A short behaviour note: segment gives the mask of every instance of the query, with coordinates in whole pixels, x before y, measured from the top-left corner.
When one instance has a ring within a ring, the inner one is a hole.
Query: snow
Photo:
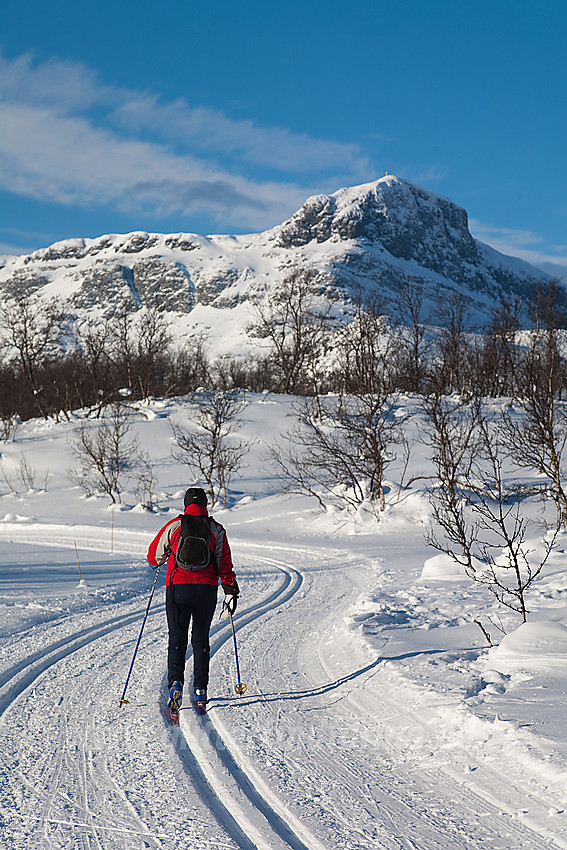
[[[440,580],[461,580],[467,577],[464,568],[447,555],[442,553],[427,559],[424,563],[421,574],[421,579]]]
[[[136,405],[135,428],[143,447],[150,451],[159,484],[154,512],[141,509],[128,489],[114,508],[104,496],[86,498],[66,477],[72,460],[68,441],[76,422],[27,421],[18,428],[15,441],[1,444],[0,525],[0,831],[2,848],[201,848],[390,849],[567,847],[567,607],[566,538],[563,534],[528,599],[529,615],[526,625],[423,541],[430,511],[422,480],[400,491],[401,462],[391,465],[387,509],[379,524],[369,513],[321,512],[314,499],[280,495],[264,449],[290,427],[291,398],[247,393],[241,436],[255,441],[226,509],[212,512],[227,529],[242,593],[234,620],[245,696],[237,696],[232,632],[226,617],[213,619],[209,714],[201,719],[188,707],[182,709],[179,729],[168,725],[162,715],[167,634],[161,575],[127,691],[130,706],[118,706],[155,575],[145,561],[146,547],[163,522],[178,513],[188,481],[172,459],[170,418],[187,420],[188,400],[151,399]],[[17,478],[22,456],[36,474],[35,488],[29,491]],[[427,446],[417,445],[411,467],[423,474],[428,469]],[[487,625],[497,646],[491,649],[474,620]],[[415,402],[405,399],[406,410],[419,431]]]
[[[524,622],[520,627],[504,637],[499,646],[494,649],[491,654],[491,660],[498,665],[505,665],[511,668],[532,669],[542,669],[549,672],[556,667],[562,672],[567,662],[567,626],[553,621]]]
[[[339,311],[360,288],[379,293],[386,303],[396,300],[395,283],[401,276],[414,277],[424,285],[424,310],[432,309],[442,297],[458,291],[465,295],[472,325],[483,327],[496,301],[500,302],[503,295],[501,275],[523,300],[529,283],[546,275],[524,261],[504,255],[473,239],[468,232],[465,212],[445,198],[390,174],[373,182],[340,190],[331,195],[313,196],[286,222],[260,234],[241,235],[153,234],[144,231],[65,240],[25,256],[9,257],[0,268],[0,291],[13,280],[35,280],[39,297],[62,299],[79,323],[103,309],[112,310],[117,296],[133,309],[153,304],[152,296],[144,291],[144,270],[150,277],[160,269],[162,299],[167,292],[176,303],[166,315],[173,335],[180,343],[205,333],[210,354],[216,357],[236,352],[258,354],[258,342],[250,338],[245,329],[258,318],[253,303],[276,285],[292,267],[312,268],[333,288]],[[399,244],[417,240],[414,258],[390,253],[377,237],[354,239],[334,233],[321,241],[314,236],[305,243],[283,248],[280,238],[294,222],[301,222],[313,203],[332,208],[332,221],[357,222],[369,200],[385,215]],[[430,217],[444,221],[449,209],[461,220],[462,231],[449,222],[430,233]],[[476,247],[471,257],[459,247],[463,239]]]

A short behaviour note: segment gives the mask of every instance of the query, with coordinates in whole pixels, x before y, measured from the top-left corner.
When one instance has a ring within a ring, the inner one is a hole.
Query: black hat
[[[197,504],[203,507],[207,507],[207,497],[205,492],[202,488],[192,487],[186,491],[184,499],[184,506],[186,507],[192,504]]]

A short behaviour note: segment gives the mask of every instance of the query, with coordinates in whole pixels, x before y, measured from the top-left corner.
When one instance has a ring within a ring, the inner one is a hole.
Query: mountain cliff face
[[[504,256],[474,239],[469,231],[467,212],[448,200],[411,183],[394,177],[386,177],[374,183],[342,190],[330,196],[320,195],[309,198],[301,209],[280,228],[278,243],[287,248],[296,248],[315,242],[338,241],[346,247],[343,262],[346,268],[361,267],[371,274],[375,270],[386,286],[399,277],[400,270],[421,279],[430,291],[447,287],[460,290],[474,299],[473,293],[484,293],[488,300],[498,300],[502,295],[514,292],[521,297],[527,295],[529,281],[545,275],[519,260]],[[342,274],[337,267],[337,277],[345,279],[353,276]]]
[[[482,316],[504,297],[516,296],[527,301],[531,281],[545,277],[544,273],[517,259],[505,256],[474,239],[469,231],[466,211],[442,197],[392,175],[374,182],[310,198],[288,221],[265,232],[248,236],[202,236],[184,233],[167,235],[139,232],[123,235],[106,235],[96,239],[71,239],[22,257],[8,258],[0,270],[0,291],[25,289],[65,299],[71,315],[79,318],[87,312],[107,316],[122,308],[134,311],[151,306],[168,312],[180,332],[210,329],[214,337],[217,325],[243,330],[253,301],[266,295],[293,266],[312,267],[318,272],[319,292],[341,303],[347,303],[355,291],[378,293],[393,304],[400,275],[409,275],[422,284],[426,298],[434,302],[458,290],[476,314]]]

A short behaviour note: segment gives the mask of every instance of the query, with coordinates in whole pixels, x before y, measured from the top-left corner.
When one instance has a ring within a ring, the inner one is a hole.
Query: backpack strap
[[[219,561],[223,546],[225,532],[223,527],[211,516],[209,516],[210,526],[212,525],[214,530],[210,533],[214,533],[216,544],[214,549],[211,554],[211,560],[218,578],[220,578],[220,565]]]

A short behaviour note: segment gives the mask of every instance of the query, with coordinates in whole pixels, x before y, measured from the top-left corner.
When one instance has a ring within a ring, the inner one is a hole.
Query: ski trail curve
[[[208,714],[195,723],[193,712],[181,712],[179,729],[173,731],[177,752],[185,768],[190,774],[205,801],[219,821],[243,850],[262,849],[266,847],[289,848],[293,850],[324,850],[323,846],[314,838],[300,821],[292,816],[256,775],[253,779],[248,769],[240,764],[237,755],[222,737],[214,724],[214,699]],[[281,563],[268,558],[255,558],[281,572],[282,585],[257,605],[243,610],[234,619],[235,632],[238,632],[259,619],[266,613],[285,604],[293,598],[303,583],[303,576],[293,568],[283,568]],[[225,643],[232,640],[232,632],[229,625],[217,625],[212,631],[211,656],[215,655]]]
[[[101,717],[96,728],[92,720],[95,716],[90,698],[75,703],[65,695],[67,677],[79,674],[79,694],[86,687],[96,696],[98,688],[95,678],[102,681],[108,676],[104,668],[93,674],[104,657],[107,667],[110,659],[118,661],[118,670],[113,677],[125,675],[135,641],[135,634],[126,643],[120,636],[123,631],[138,625],[145,609],[138,605],[134,610],[130,599],[127,612],[73,632],[20,659],[0,674],[0,713],[4,730],[11,735],[10,745],[15,753],[23,746],[24,726],[15,718],[25,704],[27,737],[40,746],[39,729],[35,730],[29,711],[42,705],[48,710],[41,723],[50,729],[53,758],[47,750],[45,762],[31,777],[27,769],[16,769],[8,787],[18,787],[18,798],[35,801],[34,808],[18,806],[19,812],[14,817],[28,823],[36,820],[40,830],[35,835],[42,848],[80,846],[101,850],[121,847],[162,847],[164,832],[159,823],[151,823],[144,813],[148,803],[142,798],[133,799],[127,785],[116,782],[117,740],[131,740],[133,733],[129,728],[136,715],[135,703],[130,709],[119,711],[117,704],[119,691],[112,695],[112,706],[105,708],[109,730],[110,745],[100,754]],[[207,836],[200,843],[203,848],[223,847],[247,850],[300,846],[287,843],[266,844],[261,830],[253,843],[250,837],[251,825],[246,822],[244,830],[227,810],[218,794],[207,790],[207,778],[189,750],[173,742],[180,764],[229,842],[207,828]],[[268,582],[269,591],[260,596],[258,603],[242,610],[237,628],[253,620],[274,605],[289,599],[301,584],[301,577],[281,572],[274,590],[274,576]],[[164,638],[163,622],[157,623],[155,615],[163,615],[163,603],[156,603],[150,613],[154,626],[149,619],[141,651],[152,657],[152,669],[163,669],[162,651],[156,658],[154,646]],[[219,647],[231,635],[225,623],[218,623],[212,630],[214,645]],[[159,761],[167,760],[167,748],[160,745],[160,755],[152,770],[152,775],[159,776]],[[171,744],[170,734],[165,731],[163,738]],[[141,683],[139,679],[136,683],[138,699]],[[85,662],[85,652],[94,660]],[[192,821],[193,829],[198,829],[198,821]],[[51,693],[50,681],[56,685]],[[80,722],[84,714],[88,723]],[[73,662],[75,654],[82,659]]]
[[[59,661],[96,640],[126,626],[139,622],[145,607],[128,614],[115,617],[74,633],[38,651],[27,656],[0,674],[0,719],[10,707],[15,700],[44,672]],[[150,612],[150,616],[163,612],[163,605],[158,605]]]
[[[340,552],[324,566],[319,552],[306,549],[302,573],[305,590],[288,595],[288,607],[275,605],[259,630],[246,629],[244,620],[240,625],[243,657],[254,657],[254,672],[247,696],[214,701],[203,729],[209,737],[205,758],[214,758],[253,804],[262,799],[293,829],[298,820],[305,831],[295,833],[306,847],[380,848],[384,850],[461,850],[462,846],[496,846],[506,850],[520,845],[532,848],[565,847],[564,843],[513,812],[506,812],[497,800],[481,799],[441,771],[439,775],[424,762],[411,763],[413,743],[425,733],[425,720],[418,717],[419,703],[397,704],[402,691],[382,692],[389,682],[382,674],[384,657],[356,664],[360,657],[345,644],[343,654],[335,660],[342,611],[348,610],[353,572]],[[266,559],[272,566],[298,572],[288,562],[297,563],[297,550],[277,559]],[[400,750],[391,750],[383,733],[391,723]],[[265,681],[284,684],[265,694]],[[364,711],[354,709],[364,694]],[[305,833],[310,826],[316,831],[316,838]]]

